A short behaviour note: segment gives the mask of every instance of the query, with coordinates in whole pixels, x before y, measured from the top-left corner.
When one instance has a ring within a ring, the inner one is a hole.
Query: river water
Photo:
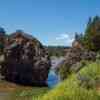
[[[60,81],[60,76],[55,72],[55,68],[59,67],[60,64],[63,63],[64,59],[63,57],[57,58],[58,57],[55,57],[51,58],[51,60],[52,66],[50,71],[49,72],[48,78],[47,82],[49,87],[53,87],[59,83]]]

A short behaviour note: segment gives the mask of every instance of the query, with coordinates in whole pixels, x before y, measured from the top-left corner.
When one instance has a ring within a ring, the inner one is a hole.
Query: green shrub
[[[65,63],[62,65],[58,71],[58,75],[59,74],[61,79],[63,80],[67,78],[70,74],[78,72],[78,71],[89,63],[88,61],[83,60],[73,65],[72,66]]]
[[[96,83],[96,82],[100,77],[100,63],[92,63],[87,65],[82,69],[80,70],[78,74],[74,74],[69,76],[68,79],[64,80],[63,82],[59,84],[53,89],[42,97],[41,100],[100,100],[100,96],[98,92],[97,93],[95,86],[94,88],[94,84],[92,87],[91,83],[92,81]],[[90,81],[90,83],[84,85],[87,85],[83,87],[84,86],[80,85],[80,81],[77,76],[79,75],[80,73],[80,76],[89,77]],[[91,88],[88,89],[87,86],[88,84]],[[85,87],[87,88],[84,88]]]
[[[58,74],[59,74],[61,79],[63,80],[67,78],[70,72],[69,69],[70,71],[70,65],[65,66],[67,65],[65,64],[63,64],[60,68]]]
[[[88,88],[92,88],[96,86],[97,82],[100,78],[100,63],[99,62],[93,63],[86,65],[88,66],[84,66],[86,67],[79,71],[81,72],[78,73],[78,77],[80,81],[82,86]]]
[[[100,51],[97,53],[96,60],[100,62]]]
[[[76,77],[75,74],[74,76],[70,76],[72,77],[70,78],[57,86],[57,87],[49,92],[43,96],[42,100],[99,100],[100,99],[95,90],[96,89],[92,89],[88,90],[84,88],[79,86],[78,84],[79,82]]]
[[[86,67],[81,70],[80,69],[80,73],[79,71],[80,75],[87,76],[85,77],[90,77],[91,79],[96,80],[99,78],[100,78],[100,63],[98,62],[99,63],[95,62],[97,63],[92,63],[87,65]]]

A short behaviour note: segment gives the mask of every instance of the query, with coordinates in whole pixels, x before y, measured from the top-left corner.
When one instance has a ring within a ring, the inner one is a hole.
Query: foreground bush
[[[84,87],[80,84],[81,79],[80,81],[79,77],[78,79],[79,73],[81,77],[84,77],[84,79],[88,77],[90,80],[90,84],[92,79],[96,84],[97,81],[100,77],[100,63],[92,63],[90,64],[89,64],[82,69],[80,70],[78,74],[74,74],[70,76],[69,77],[69,78],[64,81],[57,86],[52,90],[46,94],[45,94],[41,100],[100,100],[100,97],[98,92],[97,92],[95,87],[93,86],[95,85],[88,85],[92,88],[87,88],[86,84]],[[85,81],[86,80],[83,80],[83,84]]]
[[[78,86],[78,81],[73,79],[68,79],[70,80],[65,81],[54,89],[55,90],[50,90],[52,91],[48,92],[48,94],[44,95],[43,99],[41,100],[99,100],[100,99],[95,90],[96,89],[92,89],[88,90],[82,87]]]
[[[91,61],[80,60],[82,61],[75,63],[77,64],[69,65],[65,63],[63,64],[62,65],[59,70],[58,72],[60,76],[61,79],[63,80],[67,78],[70,74],[75,73],[77,72],[89,63]]]
[[[98,63],[93,63],[89,64],[86,66],[81,70],[80,71],[78,74],[78,78],[80,81],[83,87],[90,88],[96,87],[97,84],[100,84],[100,62],[96,62]]]

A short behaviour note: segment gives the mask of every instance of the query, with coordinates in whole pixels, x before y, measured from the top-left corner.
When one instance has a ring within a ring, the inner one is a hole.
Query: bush
[[[100,79],[100,63],[95,63],[97,62],[89,64],[88,64],[85,68],[80,71],[80,74],[88,76],[94,79],[98,78],[99,77]]]
[[[99,92],[98,94],[95,87],[94,86],[94,85],[87,84],[92,88],[87,88],[86,84],[84,87],[81,85],[80,84],[80,79],[78,77],[79,73],[83,78],[83,75],[86,79],[88,76],[91,81],[90,82],[91,84],[92,80],[96,83],[98,81],[96,80],[100,78],[100,63],[94,62],[96,63],[92,63],[87,65],[82,69],[80,70],[78,74],[74,74],[70,76],[69,77],[69,78],[65,80],[57,86],[52,90],[46,94],[40,99],[43,100],[100,100]],[[84,84],[84,79],[83,82]]]
[[[67,78],[70,72],[69,69],[70,71],[70,65],[65,66],[67,65],[65,64],[63,64],[60,68],[58,72],[58,74],[59,74],[61,79],[63,80]]]
[[[45,95],[44,95],[42,100],[99,100],[100,99],[99,96],[98,96],[96,91],[94,90],[96,89],[92,89],[88,90],[84,88],[79,86],[78,83],[80,82],[75,78],[77,77],[73,76],[72,77],[65,81],[59,85],[54,89],[49,92]]]
[[[100,61],[100,52],[98,52],[96,58],[97,61]]]
[[[96,86],[97,82],[100,78],[100,62],[95,62],[97,63],[93,63],[86,65],[88,66],[84,66],[86,67],[79,71],[81,72],[78,73],[78,77],[81,82],[82,86],[86,87],[87,88],[92,88]]]
[[[75,73],[77,72],[85,66],[88,62],[89,61],[82,60],[82,61],[75,63],[77,64],[69,65],[65,63],[62,65],[58,71],[61,79],[63,80],[67,78],[70,74]]]

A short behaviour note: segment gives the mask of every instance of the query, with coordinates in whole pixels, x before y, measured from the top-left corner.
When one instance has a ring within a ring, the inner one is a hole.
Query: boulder
[[[16,31],[16,32],[12,34],[7,37],[6,38],[5,46],[4,51],[5,59],[3,63],[2,62],[1,73],[3,75],[6,80],[25,85],[31,85],[42,86],[47,85],[47,83],[46,81],[48,77],[48,73],[51,66],[51,63],[48,54],[48,52],[38,40],[30,35],[27,34],[21,31]]]

